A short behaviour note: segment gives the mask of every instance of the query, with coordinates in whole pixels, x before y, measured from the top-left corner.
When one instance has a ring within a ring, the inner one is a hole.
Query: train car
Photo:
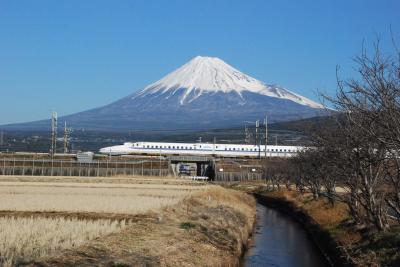
[[[269,145],[265,147],[265,145],[254,145],[232,144],[220,144],[198,143],[176,143],[154,142],[127,142],[122,145],[101,148],[99,152],[103,154],[112,155],[132,155],[136,154],[149,155],[195,155],[227,157],[290,157],[296,155],[300,150],[305,149],[305,147],[297,146],[281,146]]]

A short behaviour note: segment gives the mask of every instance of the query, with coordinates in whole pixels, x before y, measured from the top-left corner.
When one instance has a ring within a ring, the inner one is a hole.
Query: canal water
[[[254,266],[299,267],[316,267],[329,266],[325,259],[317,248],[308,237],[306,232],[298,223],[294,222],[291,218],[284,215],[275,210],[257,203],[257,221],[255,230],[251,244],[242,261],[242,265],[247,267]]]

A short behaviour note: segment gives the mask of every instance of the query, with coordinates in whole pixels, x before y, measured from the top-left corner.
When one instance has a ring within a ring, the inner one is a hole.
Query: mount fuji
[[[232,127],[242,125],[244,121],[260,119],[268,115],[269,122],[275,122],[302,119],[325,114],[325,109],[322,105],[284,88],[278,86],[266,84],[241,72],[218,58],[197,56],[179,68],[164,77],[141,90],[108,105],[59,118],[60,122],[66,120],[72,128],[81,128],[95,130],[178,129],[202,129]],[[49,120],[4,126],[8,128],[31,129],[49,128]]]

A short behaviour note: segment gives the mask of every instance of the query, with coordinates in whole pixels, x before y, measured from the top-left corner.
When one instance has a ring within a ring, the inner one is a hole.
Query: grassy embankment
[[[171,179],[154,180],[128,179],[119,178],[114,180],[103,179],[95,180],[77,178],[64,180],[59,178],[33,179],[5,178],[0,181],[0,221],[5,226],[0,233],[0,260],[6,265],[51,266],[139,266],[145,265],[156,266],[216,266],[236,264],[251,233],[255,217],[255,201],[244,193],[199,183],[189,183]],[[24,239],[17,236],[29,236]],[[9,225],[11,221],[14,226]]]
[[[318,200],[313,200],[310,194],[302,195],[295,191],[291,191],[281,190],[283,191],[263,192],[258,192],[268,197],[283,201],[294,207],[298,211],[302,212],[311,218],[311,224],[315,223],[319,226],[333,238],[342,249],[342,256],[348,257],[349,262],[356,266],[400,266],[400,226],[394,226],[388,231],[384,233],[377,233],[358,228],[353,224],[346,204],[338,202],[333,208],[323,196]]]

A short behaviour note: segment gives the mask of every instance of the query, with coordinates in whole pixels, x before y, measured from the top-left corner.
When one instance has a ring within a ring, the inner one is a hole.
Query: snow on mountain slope
[[[192,102],[204,93],[214,93],[219,92],[228,93],[235,92],[242,97],[242,92],[246,91],[272,97],[290,100],[302,105],[308,106],[312,108],[323,108],[323,106],[313,101],[281,87],[268,85],[239,71],[218,58],[212,57],[205,57],[197,56],[184,65],[164,77],[156,82],[151,84],[135,95],[131,98],[136,98],[151,94],[165,94],[172,95],[179,90],[185,90],[180,99],[180,105]]]

